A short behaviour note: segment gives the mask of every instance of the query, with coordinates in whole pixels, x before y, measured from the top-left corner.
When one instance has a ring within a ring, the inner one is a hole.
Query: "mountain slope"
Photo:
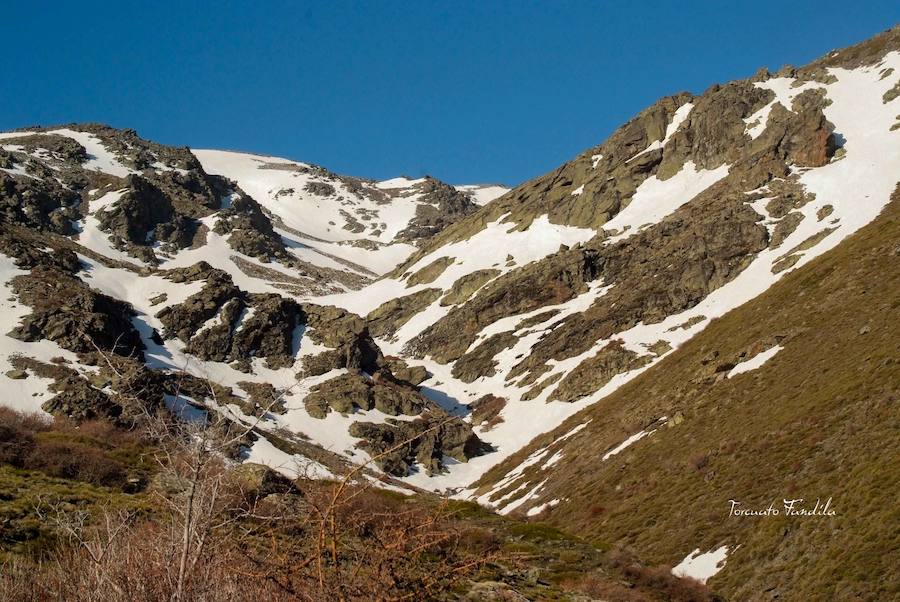
[[[897,409],[900,379],[897,350],[900,231],[900,188],[882,215],[834,250],[782,279],[761,296],[720,318],[666,359],[612,394],[574,416],[486,474],[474,490],[481,500],[565,526],[598,540],[625,543],[651,562],[676,565],[693,552],[723,551],[724,568],[708,583],[734,599],[894,599],[900,592],[900,581],[893,560],[899,550],[897,507],[892,498],[900,482],[896,463],[900,434]],[[824,505],[830,497],[835,516],[784,516],[784,500],[796,499],[798,509]],[[734,508],[763,511],[773,505],[781,515],[734,516],[731,499],[741,504]]]
[[[267,464],[290,476],[331,478],[352,463],[375,459],[380,472],[365,473],[382,486],[429,489],[578,530],[598,545],[625,544],[646,559],[703,579],[737,599],[888,598],[899,593],[890,553],[896,549],[896,412],[897,218],[900,175],[900,27],[802,67],[663,98],[617,130],[609,139],[547,174],[509,190],[494,186],[451,186],[431,178],[374,181],[338,175],[311,164],[241,153],[166,147],[103,125],[75,125],[0,133],[0,283],[4,286],[0,356],[4,405],[82,420],[101,418],[126,426],[163,407],[190,421],[216,414],[252,427],[233,459]],[[729,516],[731,499],[753,509],[791,497],[832,499],[838,515],[818,517]]]
[[[528,182],[443,231],[384,279],[357,294],[329,296],[326,301],[368,316],[373,333],[384,350],[425,366],[433,376],[422,384],[452,408],[493,401],[494,413],[476,432],[496,449],[427,482],[430,487],[464,487],[531,439],[599,400],[676,350],[716,318],[756,297],[793,270],[800,269],[876,218],[889,201],[900,169],[897,86],[900,79],[900,35],[896,29],[859,46],[835,53],[809,66],[716,86],[699,96],[681,94],[661,100],[612,135],[609,140],[549,174]]]
[[[570,418],[600,406],[630,381],[642,382],[686,356],[694,341],[770,289],[813,270],[815,260],[833,251],[845,258],[845,240],[882,217],[900,178],[900,28],[807,65],[712,87],[701,95],[682,93],[661,99],[602,142],[555,170],[504,193],[502,187],[453,187],[431,178],[372,181],[334,174],[312,164],[239,153],[166,147],[140,138],[135,132],[91,124],[0,133],[0,276],[6,288],[1,359],[10,406],[86,418],[100,416],[124,421],[132,413],[165,406],[183,414],[218,412],[256,426],[256,438],[243,446],[243,458],[273,465],[292,475],[303,469],[325,477],[346,462],[378,457],[378,468],[409,485],[475,498],[504,512],[564,512],[579,484],[535,481],[539,467],[564,470],[574,455],[561,450],[610,425],[597,415],[590,423]],[[661,409],[642,415],[616,445],[607,431],[597,435],[607,459],[617,457],[676,417]],[[766,360],[778,365],[791,337],[773,331],[726,369],[751,371]],[[643,548],[664,563],[685,555],[686,536],[666,548]],[[800,286],[783,293],[788,308],[813,294]],[[551,432],[561,453],[533,443]],[[628,539],[632,531],[602,531],[603,538]],[[775,330],[796,328],[785,320]]]
[[[474,212],[477,206],[506,191],[502,186],[468,186],[457,189],[429,177],[418,179],[398,178],[376,182],[334,174],[320,167],[277,158],[208,150],[193,150],[206,171],[230,178],[262,205],[283,229],[297,237],[299,245],[314,257],[329,257],[355,264],[371,275],[380,275],[392,269],[414,251],[416,243],[438,232],[453,221]]]
[[[358,442],[378,446],[394,427],[372,427],[395,419],[399,430],[431,432],[433,422],[443,424],[427,440],[395,454],[392,471],[403,475],[413,461],[439,471],[445,454],[460,460],[483,450],[479,441],[458,417],[445,422],[446,412],[417,391],[412,373],[399,361],[386,359],[369,335],[364,320],[333,307],[298,302],[324,293],[359,289],[382,269],[379,249],[405,254],[424,239],[476,207],[469,195],[431,178],[374,183],[331,174],[319,168],[268,158],[265,171],[286,175],[293,184],[307,176],[303,194],[285,192],[284,181],[273,179],[271,195],[243,172],[237,172],[263,203],[248,195],[235,181],[208,173],[193,153],[145,141],[131,131],[92,125],[33,129],[0,135],[0,188],[3,192],[0,255],[6,296],[0,361],[8,383],[5,404],[21,410],[120,419],[165,405],[182,412],[217,411],[249,423],[262,416],[255,444],[246,446],[246,459],[277,465],[287,472],[308,471],[324,475],[342,462],[323,447],[353,458]],[[284,221],[293,215],[316,214],[311,204],[326,186],[340,186],[345,198],[326,193],[320,215],[336,218],[348,209],[377,219],[382,210],[398,226],[385,244],[376,241],[380,233],[335,232],[329,240],[295,230]],[[323,380],[337,375],[358,394],[350,406],[329,399],[317,405],[305,397]],[[215,165],[214,156],[231,168],[261,162],[250,156],[208,152],[199,154]],[[339,257],[348,247],[372,269]],[[361,420],[369,431],[351,436],[347,427]],[[143,392],[138,400],[134,396],[133,370]],[[127,371],[114,367],[107,354],[129,366]],[[358,406],[353,418],[340,413]]]

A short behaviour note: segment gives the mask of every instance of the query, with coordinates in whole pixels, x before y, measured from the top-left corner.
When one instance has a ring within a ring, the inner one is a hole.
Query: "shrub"
[[[102,451],[79,443],[49,439],[38,439],[23,467],[34,470],[39,470],[51,476],[81,481],[101,486],[120,487],[126,483],[126,472],[122,464],[107,457]]]
[[[23,468],[26,459],[31,452],[34,446],[34,440],[30,433],[14,424],[6,424],[0,423],[0,463],[9,464],[17,468]]]

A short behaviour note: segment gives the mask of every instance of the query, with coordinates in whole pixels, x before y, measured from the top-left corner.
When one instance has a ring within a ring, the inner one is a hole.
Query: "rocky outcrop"
[[[500,271],[495,269],[486,269],[482,270],[477,270],[459,278],[455,281],[447,294],[440,301],[441,306],[457,305],[466,302],[477,291],[488,282],[500,274]]]
[[[145,258],[156,258],[149,247],[159,242],[162,252],[169,253],[195,245],[200,234],[200,224],[197,220],[210,214],[219,207],[220,200],[227,192],[227,184],[219,178],[207,175],[202,171],[181,171],[165,170],[129,175],[124,181],[125,192],[114,205],[97,212],[97,218],[101,229],[108,232],[131,252]]]
[[[365,320],[356,315],[338,307],[306,304],[303,308],[307,326],[304,336],[309,336],[315,343],[332,348],[317,354],[304,357],[302,376],[317,376],[332,370],[345,368],[354,371],[362,371],[373,375],[380,367],[382,359],[381,352],[371,336]]]
[[[763,134],[750,146],[751,150],[758,148],[774,148],[775,152],[789,163],[802,167],[819,167],[827,163],[833,155],[838,145],[833,133],[834,127],[824,116],[825,98],[823,90],[808,90],[795,97],[792,108],[785,108],[779,103],[773,106]]]
[[[356,422],[350,428],[350,435],[363,439],[359,446],[375,458],[375,462],[383,471],[398,477],[407,476],[416,465],[430,475],[444,470],[443,457],[447,456],[461,462],[466,462],[471,458],[489,451],[490,447],[477,437],[470,426],[458,418],[449,418],[439,415],[429,415],[409,421],[390,419],[384,424]]]
[[[12,278],[11,286],[21,302],[32,308],[32,313],[24,317],[19,325],[6,335],[24,341],[52,340],[67,350],[77,352],[95,352],[95,346],[104,351],[122,355],[141,358],[144,347],[140,337],[131,322],[134,312],[130,305],[93,290],[80,279],[53,266],[37,265],[29,273]]]
[[[402,359],[392,356],[386,356],[381,364],[382,368],[387,370],[398,380],[404,381],[416,386],[420,384],[428,378],[429,374],[426,368],[422,366],[410,366]]]
[[[237,299],[242,303],[242,292],[233,284],[231,276],[222,270],[208,269],[208,264],[204,265],[198,264],[198,267],[175,273],[174,277],[178,279],[184,278],[188,281],[204,278],[206,283],[201,291],[189,297],[182,303],[165,307],[156,316],[164,325],[163,338],[177,338],[188,344],[194,334],[209,320],[215,316],[231,299]]]
[[[470,384],[481,377],[489,377],[494,375],[497,362],[494,358],[499,353],[514,346],[518,340],[513,331],[507,331],[502,333],[494,334],[486,339],[471,351],[460,357],[453,367],[452,376]]]
[[[364,377],[354,374],[346,374],[331,379],[313,387],[303,400],[308,414],[315,418],[323,419],[332,410],[342,414],[350,414],[357,410],[371,410],[374,406],[371,394],[371,387],[369,383]]]
[[[276,294],[259,294],[249,296],[248,305],[252,310],[252,314],[240,321],[239,327],[233,334],[228,356],[230,361],[247,362],[254,357],[265,357],[267,367],[274,369],[289,367],[293,364],[296,352],[294,336],[296,328],[302,324],[303,316],[299,305],[294,301]]]
[[[236,363],[236,367],[246,371],[250,369],[251,358],[264,358],[269,368],[291,367],[296,356],[297,328],[305,324],[305,314],[299,304],[278,294],[248,294],[235,286],[227,273],[202,264],[192,267],[168,274],[169,278],[192,280],[204,278],[206,282],[203,289],[179,304],[166,307],[156,315],[164,325],[163,338],[177,338],[186,343],[186,351],[204,360]]]
[[[214,228],[215,232],[221,235],[229,234],[228,241],[229,245],[238,252],[265,261],[276,259],[288,263],[290,259],[280,235],[275,231],[271,221],[257,202],[251,198],[239,192],[235,192],[228,207],[219,212],[219,218]]]
[[[376,337],[390,338],[395,332],[414,316],[436,301],[441,296],[442,290],[435,288],[428,288],[403,297],[396,298],[386,302],[368,314],[366,318],[370,332]]]
[[[484,429],[488,430],[503,420],[500,414],[507,404],[507,399],[502,397],[490,394],[486,394],[473,402],[468,406],[471,411],[471,424],[474,426],[483,426]]]
[[[77,254],[70,249],[60,246],[57,241],[49,242],[25,228],[0,224],[0,253],[14,259],[17,269],[30,270],[39,266],[60,271],[67,274],[74,275],[81,269],[81,264]]]
[[[459,219],[475,212],[478,208],[469,197],[452,186],[430,177],[426,177],[424,182],[417,187],[422,193],[418,200],[420,204],[416,207],[416,215],[407,227],[397,235],[396,240],[408,242],[414,242],[431,237]]]
[[[311,388],[304,401],[308,413],[315,418],[324,418],[329,411],[333,410],[343,414],[349,414],[357,410],[370,410],[374,408],[386,414],[415,416],[430,408],[434,410],[436,406],[409,384],[395,379],[388,373],[379,372],[373,378],[351,373],[338,376]]]
[[[549,399],[569,402],[573,402],[587,396],[601,388],[612,379],[615,375],[636,369],[650,362],[653,357],[648,355],[640,355],[628,349],[619,341],[613,341],[601,349],[593,356],[583,361],[573,370],[562,379],[550,395]]]
[[[122,415],[122,407],[111,399],[108,395],[92,386],[83,378],[76,376],[71,376],[61,380],[55,381],[51,388],[57,391],[56,395],[42,405],[43,410],[53,415],[67,417],[77,421],[91,420],[100,418],[115,420]]]
[[[444,363],[455,360],[462,356],[475,340],[475,336],[486,326],[504,317],[531,311],[540,307],[565,302],[586,289],[586,283],[597,277],[596,263],[588,260],[595,252],[574,250],[565,252],[542,262],[537,262],[499,277],[488,284],[468,303],[455,307],[442,319],[427,329],[407,345],[406,351],[418,358],[427,354],[439,362]]]
[[[0,220],[12,224],[16,224],[39,230],[43,230],[64,235],[74,234],[75,230],[72,224],[80,218],[78,207],[81,201],[80,194],[63,186],[54,179],[40,180],[23,176],[17,177],[0,170]],[[8,165],[13,166],[11,160]]]
[[[449,266],[453,264],[454,259],[450,257],[442,257],[432,262],[411,275],[407,279],[407,288],[421,284],[427,284],[432,282],[438,278]]]

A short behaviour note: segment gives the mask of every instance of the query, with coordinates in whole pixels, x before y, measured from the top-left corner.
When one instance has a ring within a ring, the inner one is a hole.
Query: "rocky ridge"
[[[888,202],[896,160],[897,33],[890,34],[814,63],[712,87],[701,94],[680,93],[662,99],[625,124],[601,145],[479,207],[477,192],[426,178],[377,181],[341,176],[311,164],[247,154],[170,148],[140,139],[134,132],[93,125],[30,129],[0,135],[0,209],[11,352],[45,362],[57,355],[77,364],[96,347],[166,374],[182,370],[221,387],[221,400],[200,391],[188,404],[235,406],[244,416],[264,414],[269,428],[302,435],[346,458],[378,455],[408,435],[418,441],[378,460],[384,470],[419,486],[460,489],[539,435],[669,356],[721,315],[743,304],[873,220]],[[14,380],[23,398],[43,405],[49,398],[47,376]]]

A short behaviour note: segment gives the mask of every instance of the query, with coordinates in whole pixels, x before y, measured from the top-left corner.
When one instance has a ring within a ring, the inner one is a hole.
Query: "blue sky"
[[[167,144],[232,149],[279,155],[317,163],[341,173],[380,178],[428,173],[454,183],[489,182],[518,183],[547,171],[608,136],[619,125],[661,96],[684,90],[699,93],[713,83],[749,76],[759,67],[806,63],[831,49],[855,43],[900,22],[900,1],[617,2],[379,1],[259,2],[83,2],[21,2],[5,4],[0,76],[0,129],[77,121],[98,121],[138,130],[141,135]]]

